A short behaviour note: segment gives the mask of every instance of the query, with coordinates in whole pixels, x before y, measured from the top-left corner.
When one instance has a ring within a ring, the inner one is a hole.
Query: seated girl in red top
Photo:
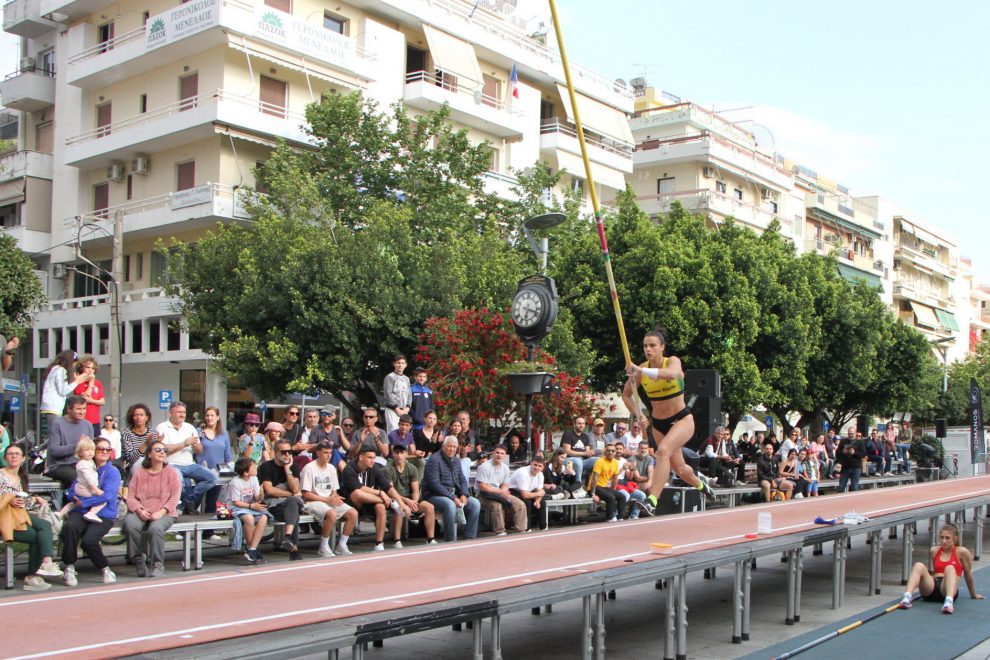
[[[943,601],[942,614],[954,614],[954,600],[957,593],[960,578],[965,577],[968,590],[972,599],[984,599],[983,595],[976,592],[972,571],[972,553],[966,548],[958,545],[958,529],[954,524],[944,524],[939,533],[939,545],[931,548],[932,573],[924,563],[915,563],[907,584],[907,589],[899,606],[904,609],[910,608],[914,599],[913,594],[915,588],[919,588],[921,596],[924,600],[936,602]]]

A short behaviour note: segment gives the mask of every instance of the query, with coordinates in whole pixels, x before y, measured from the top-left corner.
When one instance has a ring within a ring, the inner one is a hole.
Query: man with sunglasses
[[[265,503],[276,521],[285,523],[285,538],[281,545],[281,549],[289,553],[289,559],[293,561],[303,559],[298,548],[299,522],[300,512],[303,506],[300,485],[301,469],[293,459],[292,444],[283,437],[275,443],[275,457],[271,460],[262,463],[258,470],[258,478],[266,499]]]
[[[346,433],[338,426],[334,424],[336,416],[336,411],[330,408],[324,408],[320,413],[320,424],[317,428],[310,432],[309,441],[311,449],[321,443],[328,443],[334,448],[338,450],[342,453],[346,453],[350,449],[351,445]]]
[[[363,410],[363,426],[354,433],[351,439],[352,451],[348,451],[349,458],[354,458],[367,447],[373,449],[377,456],[376,461],[384,466],[384,459],[389,453],[386,434],[377,425],[378,415],[374,407]]]

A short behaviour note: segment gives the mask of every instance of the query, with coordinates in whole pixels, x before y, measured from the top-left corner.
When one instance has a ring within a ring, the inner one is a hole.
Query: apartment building
[[[714,112],[648,85],[644,79],[634,79],[631,84],[636,92],[636,112],[629,122],[635,142],[634,173],[630,180],[642,209],[650,215],[666,213],[675,200],[690,212],[704,215],[713,228],[729,217],[761,233],[775,217],[786,235],[792,235],[804,218],[804,197],[795,191],[794,174],[758,145],[753,134]]]
[[[42,370],[59,350],[70,348],[109,361],[110,277],[115,217],[123,220],[123,267],[120,278],[124,403],[159,400],[163,390],[199,409],[212,404],[224,409],[250,403],[250,392],[226,384],[182,325],[173,301],[162,295],[163,257],[153,250],[158,240],[173,237],[190,243],[216,222],[247,222],[242,193],[279,139],[303,149],[310,141],[303,127],[305,106],[327,95],[358,91],[385,107],[399,101],[413,115],[448,105],[454,125],[468,130],[471,140],[490,143],[493,161],[485,182],[488,190],[509,197],[515,181],[511,173],[542,161],[569,173],[562,185],[588,192],[560,58],[533,21],[516,16],[515,3],[492,0],[352,0],[327,4],[306,0],[121,0],[10,0],[4,10],[4,30],[21,37],[21,66],[0,88],[4,103],[19,112],[18,146],[0,184],[10,203],[30,204],[11,225],[25,251],[37,255],[38,268],[48,274],[49,306],[35,317],[34,335],[28,343],[31,367]],[[632,139],[625,116],[633,110],[633,93],[624,85],[571,64],[596,184],[604,191],[624,188],[624,176],[632,172]],[[46,185],[55,192],[48,210],[40,203]]]
[[[973,270],[972,259],[960,255],[959,264],[961,287],[965,294],[960,302],[967,308],[957,316],[957,322],[960,326],[962,332],[966,333],[967,349],[969,353],[974,352],[978,343],[983,339],[985,334],[990,328],[990,286],[981,283]]]
[[[890,229],[893,246],[893,308],[901,319],[918,329],[932,341],[938,355],[949,362],[964,358],[969,348],[968,332],[971,281],[960,277],[960,251],[958,242],[946,232],[914,216],[881,197],[859,197],[860,202],[876,210],[877,221]]]

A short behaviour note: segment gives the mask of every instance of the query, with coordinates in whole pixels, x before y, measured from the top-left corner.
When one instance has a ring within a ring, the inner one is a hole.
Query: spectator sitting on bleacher
[[[874,473],[878,476],[883,475],[883,465],[884,461],[883,452],[883,442],[879,437],[876,429],[871,429],[869,436],[864,442],[866,457],[868,464],[864,462],[863,469],[869,476],[868,465],[872,464]]]
[[[77,585],[76,571],[77,551],[80,545],[95,567],[102,572],[103,584],[116,583],[116,576],[110,568],[101,546],[101,540],[113,526],[117,516],[118,496],[122,477],[110,461],[111,445],[105,438],[97,438],[95,445],[94,461],[97,469],[98,485],[103,494],[84,498],[77,498],[71,486],[68,495],[69,499],[75,499],[80,508],[69,513],[64,520],[60,534],[61,550],[61,558],[64,565],[63,581],[68,586],[73,587]],[[104,504],[98,514],[100,522],[93,522],[83,517],[81,510],[90,508],[98,504]]]
[[[572,428],[564,431],[559,447],[565,451],[567,455],[566,461],[573,466],[576,475],[579,482],[584,482],[583,476],[589,459],[595,459],[590,437],[586,430],[586,418],[578,416],[574,419]]]
[[[276,441],[274,448],[275,458],[263,463],[258,470],[258,476],[268,510],[275,520],[285,523],[285,537],[281,545],[281,549],[288,552],[290,561],[302,559],[298,546],[299,524],[300,511],[303,505],[299,480],[301,472],[292,455],[292,443],[286,439]]]
[[[781,492],[785,500],[790,499],[793,492],[793,483],[780,477],[778,473],[778,464],[772,441],[767,441],[764,445],[763,454],[757,458],[756,464],[757,470],[757,481],[763,492],[763,500],[767,502],[771,501],[771,489]]]
[[[791,429],[789,437],[786,437],[780,444],[777,450],[779,462],[785,461],[791,449],[796,451],[801,439],[801,430],[796,427]]]
[[[414,429],[413,434],[414,439],[417,449],[422,450],[426,459],[432,454],[440,452],[443,436],[441,430],[437,427],[438,421],[438,417],[435,411],[431,410],[424,414],[424,426],[420,429]]]
[[[182,499],[178,508],[180,512],[193,510],[200,502],[206,493],[219,483],[218,475],[195,462],[195,454],[200,454],[203,450],[197,430],[190,424],[186,422],[186,405],[180,401],[173,401],[168,408],[168,420],[159,424],[156,430],[164,443],[169,454],[169,464],[182,475],[184,485]],[[189,487],[189,482],[195,483],[193,487]]]
[[[702,456],[702,462],[708,473],[719,485],[726,486],[734,485],[736,469],[741,462],[735,446],[731,440],[729,431],[723,426],[717,426],[712,434],[703,442],[698,451]]]
[[[458,447],[458,440],[456,436],[446,436],[443,441],[440,452],[433,454],[427,461],[423,479],[423,497],[433,505],[436,512],[443,517],[443,525],[446,542],[453,542],[457,540],[458,509],[461,513],[461,523],[465,525],[465,538],[470,539],[476,538],[478,521],[480,510],[480,502],[470,495],[468,483],[456,458]]]
[[[79,439],[85,435],[91,438],[95,435],[93,425],[85,419],[87,401],[79,395],[69,395],[65,401],[65,414],[58,417],[52,417],[49,424],[47,454],[45,468],[45,476],[61,483],[65,489],[75,479],[76,473],[75,466],[77,459],[75,452]]]
[[[581,483],[577,479],[574,469],[566,460],[566,451],[562,449],[557,449],[552,456],[551,461],[544,467],[544,487],[551,499],[563,499],[569,497],[577,499],[585,497],[587,494],[582,487]]]
[[[138,578],[147,576],[149,563],[151,567],[150,577],[160,577],[164,575],[165,535],[177,516],[176,508],[180,500],[182,487],[179,472],[166,468],[167,449],[159,439],[150,443],[143,461],[131,476],[126,503],[128,512],[122,525],[131,554]]]
[[[788,452],[787,458],[779,464],[779,471],[780,477],[792,483],[792,490],[794,497],[803,498],[805,495],[805,489],[807,485],[807,481],[802,477],[800,465],[798,459],[798,451],[793,449]]]
[[[243,529],[243,537],[246,548],[244,557],[252,564],[263,560],[263,556],[258,547],[266,529],[267,523],[274,519],[267,510],[257,475],[257,464],[253,459],[242,457],[235,462],[236,477],[229,482],[228,487],[227,501],[233,515],[240,519]]]
[[[614,425],[614,430],[605,435],[605,440],[606,444],[610,442],[616,444],[617,455],[622,458],[630,458],[635,452],[627,447],[623,439],[627,433],[627,424],[624,422],[619,422]]]
[[[261,425],[261,420],[260,416],[254,413],[248,413],[245,417],[242,427],[244,433],[238,438],[238,453],[240,457],[246,457],[251,458],[258,462],[265,460],[269,460],[271,457],[266,446],[264,436],[257,432]]]
[[[348,462],[342,473],[342,491],[350,504],[361,512],[374,515],[375,533],[374,551],[384,551],[384,539],[388,510],[391,509],[397,516],[408,517],[411,512],[409,506],[403,502],[394,487],[387,479],[381,466],[376,463],[377,449],[371,441],[361,447],[356,458]]]
[[[23,446],[13,443],[4,449],[5,466],[0,471],[0,528],[4,542],[14,541],[26,545],[28,550],[28,571],[32,574],[25,578],[23,588],[27,591],[41,591],[50,588],[44,577],[58,578],[64,573],[53,560],[53,534],[51,524],[46,520],[27,511],[30,505],[40,506],[40,498],[24,497],[28,484],[28,471],[24,462],[25,454]]]
[[[333,448],[337,449],[342,454],[346,454],[351,447],[351,442],[345,430],[335,424],[336,411],[330,408],[325,408],[319,412],[319,425],[311,431],[308,436],[308,445],[315,447],[323,442],[329,442]]]
[[[640,488],[637,479],[636,463],[631,460],[619,461],[620,468],[617,491],[624,501],[629,519],[638,519],[642,511],[647,511],[648,515],[653,514],[648,509],[639,505],[646,500],[646,492]]]
[[[522,443],[522,434],[517,430],[513,428],[506,437],[505,443],[508,452],[507,459],[510,465],[525,465],[528,454],[528,447]]]
[[[385,476],[392,483],[399,495],[401,502],[405,504],[414,515],[422,515],[423,523],[428,545],[433,545],[437,543],[434,537],[435,533],[435,512],[433,506],[429,502],[420,500],[420,483],[421,479],[419,467],[412,462],[407,460],[407,451],[404,445],[392,445],[391,450],[391,456],[385,468]],[[395,514],[393,518],[393,539],[395,548],[401,548],[402,516]]]
[[[547,493],[543,487],[544,483],[543,470],[545,466],[545,459],[543,454],[538,452],[534,456],[529,465],[521,467],[513,472],[509,480],[509,486],[511,494],[524,502],[527,510],[528,517],[535,519],[538,530],[542,531],[548,529],[548,511],[544,502]]]
[[[336,546],[336,555],[348,555],[352,554],[348,547],[348,541],[358,521],[358,511],[346,503],[339,491],[338,471],[330,461],[337,452],[328,441],[319,445],[315,451],[315,460],[307,464],[303,469],[300,476],[302,496],[305,501],[305,510],[315,518],[322,526],[318,555],[322,557],[333,557],[335,552],[330,547],[329,542],[338,518],[344,518],[344,528]]]
[[[413,424],[413,420],[410,415],[404,414],[399,417],[398,428],[389,433],[387,437],[388,444],[392,447],[399,445],[403,446],[406,450],[407,454],[407,460],[415,465],[421,471],[425,465],[425,453],[416,447],[412,428]]]
[[[135,467],[140,465],[147,453],[147,449],[153,441],[159,439],[157,432],[148,427],[151,422],[150,408],[145,403],[136,403],[129,407],[125,416],[125,420],[128,428],[122,433],[122,449],[125,461],[125,469],[123,478],[126,483]]]
[[[505,536],[507,532],[505,517],[507,510],[512,512],[512,532],[524,532],[527,528],[527,507],[520,498],[511,494],[509,486],[510,470],[505,461],[507,450],[504,445],[499,445],[493,450],[491,459],[478,467],[475,482],[478,489],[482,509],[490,511],[492,530],[499,536]]]
[[[615,444],[606,445],[604,456],[595,463],[588,481],[588,490],[593,493],[593,501],[597,503],[604,500],[606,504],[606,520],[610,522],[616,522],[620,517],[624,517],[625,500],[617,491],[619,467],[615,455]]]
[[[363,410],[362,420],[364,425],[359,429],[355,431],[351,438],[351,446],[347,453],[347,459],[357,458],[358,454],[367,447],[374,449],[377,458],[382,458],[380,462],[383,466],[388,453],[388,446],[386,433],[377,426],[378,414],[374,407]]]

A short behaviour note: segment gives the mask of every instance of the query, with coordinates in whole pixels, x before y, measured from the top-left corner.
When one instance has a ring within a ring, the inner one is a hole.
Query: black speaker
[[[936,438],[942,439],[946,438],[947,434],[947,420],[944,418],[936,418],[935,421],[936,434]]]
[[[868,428],[869,424],[869,420],[868,416],[864,415],[859,415],[857,418],[857,432],[861,434],[865,437],[868,436],[869,432]]]
[[[721,392],[720,373],[713,369],[693,369],[685,371],[685,392],[687,396],[696,395],[699,397],[712,397],[721,398]]]
[[[696,396],[692,405],[692,413],[695,424],[695,432],[693,438],[685,445],[690,449],[697,450],[704,441],[713,434],[716,427],[720,425],[722,421],[721,398],[706,396]],[[688,396],[689,402],[692,397]]]

